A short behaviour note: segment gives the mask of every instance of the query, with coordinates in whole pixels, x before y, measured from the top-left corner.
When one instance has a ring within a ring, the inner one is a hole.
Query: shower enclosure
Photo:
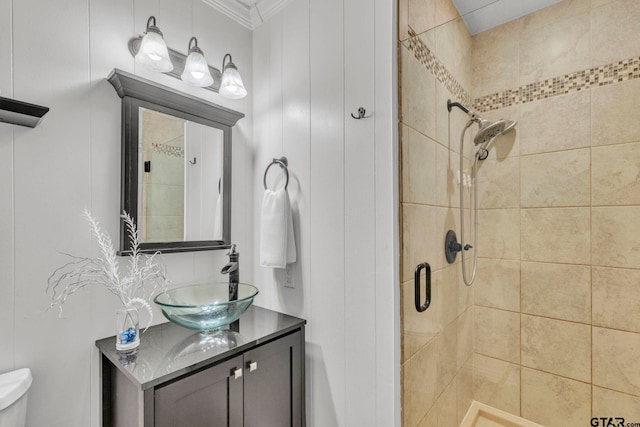
[[[549,427],[589,426],[592,418],[617,417],[640,423],[640,232],[640,64],[640,2],[625,0],[565,0],[485,30],[476,31],[482,16],[497,15],[498,1],[461,17],[450,0],[399,3],[399,111],[402,239],[401,300],[402,347],[401,352],[403,426],[458,426],[473,399]],[[431,266],[431,305],[421,313],[414,308],[414,267],[426,262]],[[452,265],[447,262],[444,240],[448,230],[455,230],[462,250]],[[489,122],[476,121],[484,132],[469,132],[469,115],[460,108],[447,109],[447,99],[473,112]],[[474,251],[478,258],[475,279],[472,270]],[[519,124],[503,134],[513,121]]]

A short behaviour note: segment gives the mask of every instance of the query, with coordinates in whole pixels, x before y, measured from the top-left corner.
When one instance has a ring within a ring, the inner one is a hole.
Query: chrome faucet
[[[238,300],[239,267],[239,254],[236,250],[236,245],[232,244],[230,249],[227,254],[229,257],[229,262],[221,269],[221,274],[229,274],[229,301]]]

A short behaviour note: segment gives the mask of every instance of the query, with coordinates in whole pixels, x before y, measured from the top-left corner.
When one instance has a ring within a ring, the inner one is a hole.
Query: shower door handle
[[[431,301],[431,270],[430,265],[426,262],[425,262],[418,265],[415,270],[414,277],[415,305],[417,311],[422,312],[426,310],[430,305]],[[425,285],[425,299],[423,305],[421,298],[420,274],[422,269],[425,269],[426,276]]]

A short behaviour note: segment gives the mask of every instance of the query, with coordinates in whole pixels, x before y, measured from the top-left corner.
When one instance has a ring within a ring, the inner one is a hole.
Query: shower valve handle
[[[474,246],[468,244],[464,246],[464,250],[467,251],[470,249],[474,248],[472,247]]]

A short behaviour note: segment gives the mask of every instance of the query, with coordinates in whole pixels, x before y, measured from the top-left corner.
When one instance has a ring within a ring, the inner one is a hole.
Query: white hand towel
[[[261,221],[260,242],[260,265],[264,267],[279,268],[286,268],[286,265],[296,261],[296,251],[290,201],[288,192],[284,189],[274,191],[267,189],[263,197]]]
[[[213,240],[223,240],[222,232],[223,224],[223,216],[222,195],[218,194],[215,210]]]

